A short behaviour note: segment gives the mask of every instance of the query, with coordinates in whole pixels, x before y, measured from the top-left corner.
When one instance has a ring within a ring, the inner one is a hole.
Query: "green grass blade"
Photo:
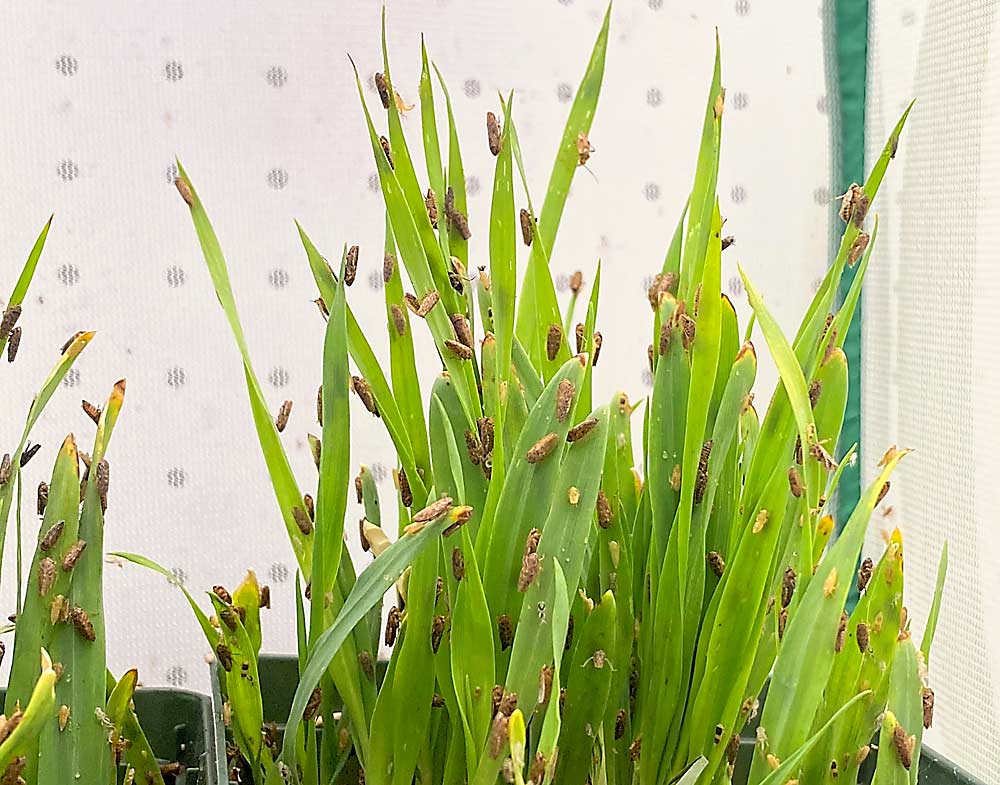
[[[713,210],[716,205],[716,190],[721,142],[721,129],[724,92],[721,83],[721,56],[717,32],[714,71],[707,103],[695,177],[688,205],[688,227],[682,250],[678,299],[691,300],[701,279],[713,221]]]
[[[649,483],[647,489],[653,530],[656,536],[657,549],[653,556],[658,576],[678,505],[684,445],[688,393],[690,385],[690,368],[683,349],[681,331],[671,326],[665,354],[659,356],[653,380],[653,391],[648,403],[648,425],[646,430],[645,459],[645,476],[668,478],[667,482]],[[661,324],[668,324],[679,305],[673,295],[665,294],[661,299],[658,313]],[[658,355],[662,342],[659,338],[653,352]]]
[[[306,575],[311,575],[312,540],[300,530],[292,510],[302,504],[302,495],[295,480],[287,455],[282,445],[271,413],[251,363],[249,351],[234,299],[225,258],[215,232],[199,197],[182,165],[178,162],[179,180],[184,183],[191,197],[190,212],[217,295],[232,331],[242,358],[246,383],[254,422],[261,448],[290,541],[300,569]]]
[[[594,361],[597,353],[595,338],[596,324],[601,283],[601,262],[599,259],[595,269],[594,279],[588,304],[586,317],[584,325],[584,342],[583,351],[587,356],[587,366],[585,371],[583,384],[575,412],[581,416],[592,409],[592,394]]]
[[[389,716],[389,720],[393,727],[391,747],[384,776],[380,773],[379,760],[375,755],[376,743],[372,745],[373,749],[372,760],[365,772],[370,771],[374,782],[391,782],[397,785],[408,785],[412,783],[420,749],[428,735],[432,698],[435,686],[434,654],[432,650],[431,631],[435,610],[435,593],[438,570],[438,549],[430,546],[415,557],[408,582],[405,629],[398,651]],[[379,730],[373,718],[372,735],[377,740]]]
[[[336,583],[344,542],[343,534],[350,472],[350,408],[348,384],[351,377],[348,364],[346,298],[342,264],[340,281],[329,309],[330,313],[324,338],[322,399],[323,407],[322,444],[316,505],[315,537],[313,554],[312,593],[317,600],[310,604],[310,640],[314,641],[325,627],[325,602],[321,601]]]
[[[24,704],[24,713],[20,722],[0,746],[0,772],[4,772],[16,758],[23,755],[27,757],[34,749],[39,735],[45,725],[56,720],[55,699],[55,685],[58,677],[53,669],[51,659],[45,650],[41,648],[40,674],[35,682],[30,696]]]
[[[616,651],[616,605],[613,593],[608,590],[590,613],[580,635],[580,640],[569,668],[566,690],[564,719],[560,736],[557,775],[564,782],[585,782],[593,763],[593,748],[596,728],[600,727],[608,697],[614,668],[626,668],[626,660],[612,661],[609,653]]]
[[[237,746],[249,762],[255,783],[263,783],[264,758],[270,758],[270,753],[263,749],[263,709],[256,655],[246,630],[239,617],[232,608],[214,593],[208,593],[217,617],[222,621],[219,628],[222,640],[231,653],[232,667],[225,674],[227,693],[232,713],[231,727]]]
[[[802,779],[806,781],[836,785],[835,779],[842,777],[856,782],[859,765],[857,753],[863,745],[868,744],[878,728],[878,718],[885,707],[889,689],[889,676],[898,649],[903,591],[903,559],[902,538],[897,529],[864,592],[849,618],[841,651],[837,652],[824,695],[824,701],[813,722],[816,729],[840,706],[864,688],[871,689],[871,695],[848,711],[824,744],[818,745],[803,763]],[[858,640],[859,624],[867,624],[868,636],[867,649],[862,653]],[[793,602],[789,611],[797,613],[797,604]],[[836,777],[831,764],[832,760],[837,762]]]
[[[70,710],[67,732],[49,728],[51,746],[45,745],[39,763],[39,780],[45,782],[72,784],[77,782],[81,773],[86,772],[102,782],[110,776],[112,762],[107,743],[107,733],[96,711],[106,706],[106,632],[103,598],[103,531],[104,525],[103,502],[98,486],[98,466],[107,448],[124,399],[125,383],[121,381],[116,384],[103,409],[98,425],[79,526],[78,535],[87,545],[71,570],[72,583],[67,596],[73,608],[85,611],[92,627],[92,640],[87,638],[72,624],[60,624],[54,635],[50,651],[53,657],[63,665],[63,675],[56,687],[57,702]]]
[[[53,219],[51,215],[36,240],[23,267],[13,290],[5,305],[6,308],[22,304],[35,273]],[[4,336],[0,343],[0,354],[5,349],[9,336]]]
[[[526,274],[534,274],[534,281],[524,281],[518,306],[515,332],[516,340],[523,336],[527,337],[534,367],[541,369],[546,380],[569,358],[568,340],[561,341],[558,353],[554,359],[549,361],[546,354],[545,342],[549,325],[561,323],[555,287],[549,267],[549,250],[535,227]],[[528,212],[533,222],[537,219],[537,213],[531,197],[516,128],[507,106],[501,95],[501,101],[510,129],[510,143],[528,205]],[[565,333],[568,337],[570,327],[567,314]],[[534,263],[530,262],[530,257],[541,257]],[[576,293],[572,295],[575,302]]]
[[[853,319],[854,314],[861,295],[861,289],[874,247],[878,232],[879,222],[878,214],[876,215],[868,246],[862,257],[843,303],[836,315],[833,329],[836,331],[836,346],[842,347],[846,338],[847,331]]]
[[[129,741],[122,754],[121,762],[127,771],[132,770],[135,781],[151,785],[164,785],[163,776],[152,748],[139,723],[131,703],[138,680],[138,672],[134,669],[129,671],[117,682],[107,703],[107,716],[119,737]]]
[[[669,273],[679,277],[683,244],[683,238],[685,221],[690,205],[690,196],[686,201],[668,247],[661,270],[661,274],[665,274]]]
[[[334,621],[313,644],[307,664],[302,674],[294,696],[285,734],[281,757],[287,765],[294,767],[295,759],[294,740],[308,699],[337,652],[372,605],[378,602],[422,549],[434,542],[444,529],[455,521],[455,515],[463,511],[455,507],[451,512],[429,524],[415,534],[405,534],[388,548],[360,574],[354,587]]]
[[[880,187],[881,183],[890,161],[895,157],[902,130],[915,103],[915,98],[906,108],[896,124],[873,167],[864,185],[865,192],[873,201]]]
[[[707,255],[703,262],[699,302],[696,317],[697,332],[691,350],[691,381],[687,401],[680,503],[677,516],[679,569],[682,575],[688,576],[689,584],[681,583],[681,601],[685,603],[684,634],[686,655],[693,648],[698,619],[701,613],[701,594],[705,565],[704,553],[705,526],[694,532],[691,527],[699,458],[707,435],[708,417],[719,364],[719,354],[722,331],[721,268],[721,216],[716,203],[711,225],[711,236],[707,244]]]
[[[569,592],[560,563],[557,559],[553,564],[554,570],[554,599],[552,611],[552,630],[553,674],[551,695],[556,696],[561,695],[561,663],[564,650],[566,632],[569,621]],[[553,781],[555,765],[558,757],[554,754],[561,731],[561,717],[557,701],[551,701],[545,713],[543,725],[538,744],[538,750],[544,757],[547,763],[545,776],[548,781]]]
[[[518,694],[520,707],[527,717],[535,711],[537,700],[539,671],[548,661],[548,621],[546,610],[554,600],[554,584],[547,573],[551,564],[558,560],[570,592],[575,592],[579,585],[592,532],[604,454],[606,447],[609,415],[607,406],[602,406],[590,415],[598,422],[591,433],[570,445],[551,490],[551,506],[543,523],[537,549],[541,564],[540,576],[525,590],[506,680],[507,689]],[[513,575],[510,580],[516,590],[517,575]],[[540,497],[525,496],[534,500]],[[537,605],[544,602],[542,610]]]
[[[430,461],[427,426],[424,417],[421,390],[415,356],[410,312],[405,301],[402,282],[402,272],[398,264],[392,264],[392,274],[384,286],[384,292],[390,355],[390,373],[392,381],[393,394],[400,408],[400,413],[405,423],[410,443],[414,453],[413,464],[425,473],[426,478],[430,478]],[[387,215],[385,225],[385,254],[395,257],[396,250],[390,222]],[[422,505],[426,497],[426,493],[416,497],[416,502]],[[408,477],[413,473],[411,466]],[[402,334],[399,329],[400,324],[403,328]]]
[[[580,134],[588,135],[599,98],[603,79],[610,24],[611,8],[609,3],[586,70],[576,94],[554,162],[539,221],[539,231],[546,249],[553,248],[572,179],[579,166],[579,152],[578,141]]]
[[[847,710],[856,702],[863,699],[868,693],[862,692],[838,710],[823,727],[813,734],[805,741],[775,769],[761,781],[759,785],[779,785],[786,782],[796,769],[802,759],[817,742],[833,727],[843,714]]]
[[[465,564],[465,575],[459,586],[454,608],[451,635],[452,676],[462,713],[461,718],[465,726],[467,775],[471,781],[479,761],[480,754],[485,744],[492,716],[489,696],[495,682],[493,627],[478,565],[474,557],[474,549],[469,531],[463,526],[461,549]]]
[[[920,649],[924,659],[925,666],[929,667],[930,661],[930,651],[935,633],[940,612],[944,584],[948,567],[948,547],[946,541],[942,547],[937,574],[934,594],[931,608],[928,614]]]
[[[14,505],[14,492],[20,473],[20,458],[27,444],[29,435],[52,396],[75,361],[94,336],[95,332],[82,332],[76,334],[68,344],[31,404],[18,446],[11,458],[10,480],[0,488],[0,554],[5,544],[7,525],[11,510]]]
[[[247,575],[232,593],[232,603],[234,607],[240,609],[243,624],[251,644],[251,649],[255,657],[259,655],[262,642],[262,634],[260,618],[260,587],[255,574],[252,570],[248,570]]]
[[[421,35],[421,73],[419,85],[419,93],[425,162],[431,187],[434,191],[439,204],[443,204],[445,189],[445,183],[434,102],[433,85],[430,75],[427,52],[423,35]]]
[[[467,446],[467,439],[475,433],[466,426],[460,402],[452,379],[446,375],[441,375],[435,380],[432,390],[432,401],[441,404],[438,414],[444,416],[437,434],[432,432],[432,442],[437,442],[438,465],[445,461],[453,466],[451,470],[456,480],[461,479],[462,490],[455,499],[473,508],[472,516],[466,525],[474,541],[477,535],[483,515],[489,485],[484,474],[482,462],[474,465]],[[457,464],[451,454],[451,443],[458,445],[458,459]],[[435,480],[441,493],[446,486],[443,481]],[[493,456],[495,460],[498,456],[495,436]],[[431,411],[431,420],[436,418],[434,406]],[[494,467],[494,477],[498,477],[499,471]]]
[[[464,215],[468,216],[467,200],[464,171],[458,134],[449,92],[443,77],[436,64],[432,64],[445,97],[449,126],[449,148],[446,186],[452,189],[455,201],[455,208]],[[450,253],[460,259],[469,268],[468,242],[453,225],[449,225],[446,233]],[[444,197],[439,195],[439,205]]]
[[[183,592],[196,618],[209,646],[213,648],[218,640],[218,632],[211,624],[206,614],[202,611],[186,588],[178,581],[176,576],[170,571],[148,558],[138,554],[127,552],[111,552],[109,556],[120,558],[158,573]]]
[[[918,652],[908,634],[898,645],[889,677],[888,707],[879,740],[879,754],[874,781],[875,785],[886,785],[890,783],[902,785],[917,785],[923,730],[923,715],[922,702],[923,686],[920,675]],[[893,725],[901,725],[907,737],[912,737],[911,761],[909,766],[904,764],[893,741]]]
[[[788,395],[804,450],[810,443],[807,436],[813,423],[813,417],[809,401],[807,386],[803,372],[791,347],[782,333],[779,325],[765,305],[761,296],[741,267],[740,272],[750,303],[780,374],[783,387]]]
[[[528,533],[547,511],[553,491],[565,438],[572,419],[566,414],[559,420],[556,404],[560,383],[565,380],[569,385],[575,399],[584,370],[579,358],[573,358],[565,364],[558,375],[552,379],[530,413],[516,446],[512,449],[512,458],[493,517],[482,521],[478,538],[488,543],[485,550],[476,549],[486,557],[481,560],[487,596],[494,618],[506,612],[512,620],[518,618],[521,601],[516,585],[520,563],[516,555],[522,550]],[[556,439],[550,455],[534,464],[527,461],[527,452],[543,438]],[[567,574],[567,580],[575,587],[575,578]]]
[[[710,611],[699,642],[694,681],[699,687],[691,707],[688,721],[690,737],[688,759],[705,754],[713,763],[722,757],[713,738],[715,724],[722,724],[727,737],[737,731],[735,720],[745,690],[751,656],[760,631],[759,610],[769,582],[770,566],[778,543],[781,526],[781,515],[788,492],[785,470],[779,467],[774,472],[758,507],[752,510],[751,521],[765,521],[742,538],[738,551],[730,554],[722,580],[716,592],[718,609],[713,615]],[[661,614],[657,607],[657,620]],[[728,674],[720,679],[718,674]]]
[[[388,134],[393,160],[392,170],[404,196],[411,220],[420,240],[435,286],[440,293],[442,303],[449,314],[460,312],[458,296],[449,284],[447,263],[432,226],[403,130],[401,119],[401,111],[394,97],[395,91],[389,65],[388,50],[386,43],[386,14],[383,6],[382,16],[381,35],[384,75],[391,98],[388,110]],[[443,193],[440,199],[443,205]]]
[[[491,290],[493,301],[493,318],[497,343],[498,372],[501,381],[509,380],[514,332],[516,284],[516,235],[514,209],[511,135],[513,96],[508,102],[501,144],[501,149],[496,161],[491,211],[489,238]]]
[[[69,548],[77,539],[79,522],[80,482],[77,446],[72,436],[68,436],[58,450],[49,484],[49,498],[39,531],[39,543],[59,522],[63,522],[62,532],[48,555],[36,548],[27,582],[22,612],[16,632],[10,676],[5,701],[6,715],[11,716],[15,703],[25,704],[39,675],[38,650],[51,647],[55,629],[50,619],[50,607],[55,598],[69,593],[70,577],[58,568],[50,589],[43,596],[40,579],[42,559],[51,558],[54,567],[61,562]]]
[[[348,345],[351,356],[361,375],[370,386],[382,420],[403,466],[409,478],[416,497],[426,496],[426,489],[417,472],[413,448],[407,428],[384,373],[362,329],[348,304],[347,316]],[[324,302],[333,302],[337,285],[335,276],[301,226],[296,224],[318,289]]]
[[[360,78],[355,67],[356,84],[364,112],[387,211],[390,218],[394,236],[418,299],[422,298],[433,290],[438,290],[442,298],[447,298],[447,292],[453,292],[445,277],[443,290],[433,276],[424,242],[407,202],[403,186],[383,150],[369,113]],[[444,307],[435,307],[427,314],[426,319],[445,366],[455,379],[460,381],[458,389],[470,427],[481,412],[471,372],[471,366],[454,356],[445,345],[445,341],[452,339],[453,329]],[[429,231],[430,225],[421,199],[421,213]]]
[[[536,313],[544,313],[538,305],[535,287],[547,277],[551,283],[551,274],[547,269],[543,271],[536,269],[539,265],[547,265],[551,256],[572,180],[579,166],[581,135],[585,141],[589,133],[599,98],[603,79],[610,23],[611,9],[609,4],[587,67],[576,94],[556,155],[538,222],[536,243],[540,244],[539,252],[531,252],[522,285],[516,335],[529,351],[538,341],[537,329],[547,330],[549,325],[536,322]]]
[[[906,452],[890,451],[884,460],[881,474],[866,490],[838,539],[822,562],[801,599],[798,609],[789,622],[771,679],[768,695],[760,723],[769,738],[769,752],[782,760],[803,743],[820,701],[833,664],[835,637],[869,519],[883,485]],[[751,773],[751,781],[759,780],[768,767],[763,754],[755,753]]]
[[[884,754],[879,754],[873,779],[872,785],[910,785],[909,773],[903,766],[899,759],[893,743],[893,732],[899,724],[892,711],[886,711],[883,717],[878,740],[878,746],[880,750],[885,750]]]
[[[7,307],[23,303],[44,247],[54,216],[50,216],[36,240],[31,250],[14,288],[6,304]]]

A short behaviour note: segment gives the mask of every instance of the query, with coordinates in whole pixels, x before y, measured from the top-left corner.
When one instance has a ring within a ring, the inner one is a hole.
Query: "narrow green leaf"
[[[803,743],[827,682],[835,653],[833,645],[855,566],[870,516],[883,486],[905,452],[891,450],[883,460],[881,473],[865,492],[839,537],[822,562],[800,601],[799,609],[789,622],[770,682],[768,697],[760,723],[768,735],[771,752],[782,760]],[[768,766],[762,754],[755,754],[751,772],[752,781],[759,779]]]
[[[846,710],[856,702],[863,699],[868,694],[864,692],[857,695],[834,714],[828,722],[799,746],[793,753],[783,760],[777,768],[773,770],[761,781],[759,785],[779,785],[786,782],[798,766],[802,758],[835,724]]]
[[[182,165],[178,162],[179,178],[190,197],[189,205],[194,226],[219,300],[231,328],[243,361],[244,371],[255,427],[274,490],[299,567],[303,574],[311,575],[312,541],[299,529],[292,509],[302,504],[302,498],[260,385],[251,363],[249,351],[233,295],[226,262],[216,234],[198,195]]]
[[[36,240],[23,267],[13,290],[6,304],[6,309],[22,304],[35,273],[54,216],[50,216]],[[0,353],[2,353],[7,344],[9,336],[4,336],[0,343]]]
[[[444,299],[451,290],[445,277],[444,290],[440,289],[433,275],[424,242],[407,202],[404,189],[382,147],[368,111],[360,78],[355,67],[356,84],[366,120],[387,211],[391,221],[394,236],[410,278],[417,291],[416,295],[421,298],[436,289]],[[453,328],[443,307],[433,307],[427,315],[426,319],[445,366],[459,384],[457,388],[470,426],[480,414],[478,396],[474,394],[474,380],[471,376],[471,366],[456,357],[444,344],[453,337]],[[425,211],[421,205],[424,222],[431,228]]]
[[[48,219],[36,240],[31,250],[14,288],[6,304],[7,307],[23,303],[44,247],[54,216]]]
[[[535,368],[542,369],[546,382],[569,356],[568,341],[561,341],[559,351],[553,360],[548,360],[543,334],[553,324],[559,325],[561,321],[554,282],[549,267],[549,250],[537,229],[537,213],[531,197],[515,123],[510,115],[507,104],[501,95],[500,100],[506,116],[506,121],[510,126],[510,143],[528,205],[527,211],[532,224],[533,237],[530,250],[527,272],[535,276],[533,281],[525,281],[522,285],[522,300],[518,300],[515,343],[520,343],[518,338],[525,329],[524,324],[534,324],[537,328],[529,338],[531,358]],[[530,257],[540,256],[540,263],[531,264]],[[574,303],[577,295],[575,291],[571,298]],[[567,320],[566,333],[568,338],[569,325]]]
[[[263,783],[264,758],[270,758],[270,753],[263,748],[263,709],[256,655],[248,635],[237,613],[215,593],[209,592],[208,596],[221,623],[219,628],[223,642],[229,649],[232,665],[225,673],[227,693],[232,713],[231,726],[234,738],[241,752],[249,761],[255,783]]]
[[[934,594],[931,608],[928,614],[920,647],[920,651],[923,656],[925,666],[929,668],[930,660],[930,651],[937,626],[942,601],[943,589],[948,567],[948,551],[947,540],[942,547],[937,574]]]
[[[384,74],[390,95],[390,104],[387,111],[388,121],[388,137],[392,153],[392,171],[404,197],[412,225],[416,232],[422,247],[435,288],[439,291],[444,308],[449,315],[460,311],[457,295],[449,284],[447,263],[433,229],[409,150],[402,125],[401,110],[397,102],[395,89],[390,69],[386,39],[386,8],[382,7],[381,40]],[[383,194],[387,197],[385,206],[389,207],[388,195],[383,188]],[[392,216],[394,222],[402,216],[398,213]],[[386,156],[379,150],[375,150],[376,155]],[[406,256],[406,244],[400,241]],[[396,227],[393,231],[406,231]]]
[[[6,537],[6,531],[11,509],[14,504],[14,490],[17,484],[15,481],[20,477],[20,459],[28,442],[28,438],[34,426],[48,402],[77,358],[93,337],[95,332],[82,332],[76,334],[66,346],[55,366],[32,401],[19,443],[11,458],[10,478],[0,491],[0,553],[2,553]]]
[[[602,406],[590,415],[598,422],[588,435],[570,445],[551,490],[551,505],[541,528],[541,536],[537,546],[541,576],[528,585],[524,594],[506,681],[507,689],[519,696],[518,704],[528,717],[533,713],[537,704],[539,671],[548,660],[548,610],[554,599],[552,577],[546,574],[553,562],[559,561],[567,585],[572,593],[578,588],[591,535],[600,483],[603,455],[607,444],[608,406]],[[516,591],[518,577],[515,573],[509,580]]]
[[[117,682],[107,702],[107,717],[114,727],[119,738],[126,739],[130,742],[123,751],[121,762],[127,771],[132,770],[135,781],[153,785],[164,785],[163,776],[152,748],[139,723],[131,703],[138,680],[138,672],[134,669],[127,672]]]
[[[520,299],[521,304],[516,331],[517,337],[528,350],[540,340],[539,330],[548,330],[548,325],[533,321],[537,312],[534,288],[542,276],[534,267],[547,263],[547,257],[551,256],[572,180],[580,164],[580,145],[586,144],[599,98],[603,79],[611,13],[610,4],[606,12],[587,67],[576,94],[557,152],[537,225],[539,250],[531,253],[525,274]]]
[[[492,520],[484,517],[478,537],[488,543],[485,550],[476,549],[486,557],[481,560],[487,596],[494,618],[505,612],[514,620],[520,612],[521,596],[516,590],[517,576],[520,566],[516,554],[522,551],[528,532],[547,513],[567,432],[572,424],[569,416],[584,370],[580,361],[575,358],[567,362],[550,382],[532,410],[511,455],[513,455]],[[561,385],[565,381],[571,394],[569,411],[560,413],[556,407]],[[540,449],[549,448],[548,456],[534,462],[528,462],[528,453],[544,441]],[[577,578],[568,574],[567,579],[574,587]]]
[[[295,760],[295,738],[308,699],[338,650],[373,604],[378,602],[420,551],[432,542],[448,526],[455,522],[454,511],[430,523],[415,534],[405,534],[388,548],[359,575],[354,587],[334,621],[314,643],[294,696],[284,738],[281,759],[294,770]],[[292,782],[299,781],[293,771]]]
[[[567,679],[565,716],[559,743],[560,752],[556,776],[567,782],[584,782],[592,766],[595,729],[601,726],[614,669],[627,667],[625,661],[611,661],[611,653],[616,650],[616,605],[613,593],[608,591],[591,612],[580,634],[580,640],[571,663]]]
[[[384,283],[384,291],[390,354],[390,371],[394,396],[399,406],[413,452],[413,464],[429,478],[430,464],[427,428],[424,417],[421,390],[415,355],[410,312],[404,298],[401,270],[399,264],[392,264],[392,275]],[[385,225],[385,253],[395,258],[396,251],[390,222],[387,215]],[[426,498],[426,492],[416,497],[421,505]],[[414,472],[411,466],[408,477]]]
[[[717,32],[714,71],[706,108],[695,176],[688,205],[688,226],[682,250],[678,298],[690,301],[694,296],[696,288],[701,280],[713,222],[713,210],[716,204],[716,191],[721,143],[721,133],[724,93],[721,82],[721,58],[720,47]]]
[[[381,418],[391,439],[401,463],[406,471],[416,498],[426,497],[426,489],[416,469],[414,453],[407,427],[403,420],[388,382],[370,345],[348,304],[346,305],[349,352],[361,375],[370,385]],[[305,249],[313,276],[324,302],[332,302],[336,295],[337,282],[335,276],[301,226],[296,224],[302,242]]]
[[[442,163],[434,102],[433,85],[430,75],[427,52],[423,35],[421,35],[421,74],[419,84],[419,93],[424,153],[429,182],[440,204],[443,203],[445,191],[444,169]]]
[[[176,575],[152,560],[138,554],[126,552],[111,552],[109,556],[123,559],[158,573],[167,579],[169,583],[181,590],[188,602],[204,634],[207,644],[214,649],[215,644],[218,640],[218,632],[211,624],[206,614],[202,611],[184,585],[178,581]]]
[[[443,77],[436,64],[432,63],[445,97],[449,126],[449,157],[446,175],[446,187],[451,189],[454,196],[455,208],[464,215],[468,215],[464,170],[458,134],[449,92]],[[448,224],[446,233],[450,253],[460,259],[467,268],[469,267],[468,242],[454,225]]]
[[[123,379],[116,384],[102,410],[98,425],[79,523],[77,543],[87,544],[69,571],[72,582],[65,594],[74,614],[85,613],[90,629],[86,637],[83,632],[84,624],[74,618],[73,624],[62,624],[55,628],[49,651],[63,667],[63,675],[56,686],[56,700],[70,712],[66,731],[51,723],[43,733],[38,775],[41,782],[74,784],[82,772],[91,773],[100,783],[110,777],[112,762],[107,743],[107,733],[97,712],[106,706],[107,667],[105,647],[106,637],[103,597],[103,554],[104,500],[98,487],[99,465],[106,451],[124,399],[125,384]],[[49,610],[47,602],[39,608],[43,615]],[[72,547],[71,541],[58,544]],[[61,568],[65,572],[66,560],[65,556]]]
[[[322,400],[323,406],[322,445],[316,506],[315,536],[313,555],[312,590],[316,598],[324,598],[336,583],[343,547],[344,518],[347,506],[347,484],[350,473],[350,407],[348,385],[350,377],[347,346],[346,287],[341,283],[337,288],[332,302],[324,340]],[[314,641],[325,627],[324,601],[311,602],[310,619],[310,641]],[[344,280],[342,263],[340,281]]]
[[[459,586],[452,619],[451,640],[452,674],[462,713],[461,719],[465,727],[467,773],[470,781],[477,767],[481,751],[484,747],[492,716],[490,694],[495,683],[493,627],[477,562],[474,557],[473,543],[469,531],[463,526],[460,549],[465,566],[465,575]]]
[[[546,249],[553,248],[571,182],[579,166],[579,140],[581,133],[585,136],[589,133],[599,98],[603,79],[610,24],[611,8],[610,3],[605,13],[601,29],[595,42],[588,65],[576,93],[552,169],[539,222],[539,229]]]
[[[556,696],[561,695],[561,662],[569,620],[569,592],[560,563],[557,559],[553,562],[554,572],[554,599],[552,611],[552,630],[553,674],[551,695]],[[546,779],[551,782],[554,776],[554,768],[557,761],[556,749],[561,730],[561,715],[558,705],[558,700],[550,700],[549,707],[546,711],[541,733],[539,737],[538,750],[546,759]]]
[[[41,648],[40,674],[35,683],[29,699],[24,705],[24,713],[19,724],[0,745],[0,771],[4,771],[17,757],[33,751],[42,728],[47,724],[55,721],[55,685],[58,678],[52,666],[52,661],[47,652]]]
[[[51,647],[55,629],[50,616],[51,603],[60,595],[64,596],[69,592],[70,576],[56,568],[77,538],[79,522],[80,486],[77,446],[72,436],[67,436],[57,453],[49,484],[49,498],[39,531],[39,543],[62,522],[63,526],[49,555],[37,547],[32,559],[20,622],[16,630],[10,675],[5,701],[5,713],[10,717],[17,702],[24,706],[40,673],[38,650]],[[50,587],[43,595],[41,582],[42,564],[45,558],[49,558],[56,575]]]
[[[513,100],[508,101],[500,152],[496,162],[491,210],[489,239],[491,292],[493,300],[493,318],[497,343],[497,357],[499,377],[504,381],[509,379],[514,333],[516,282],[516,234],[514,212],[511,135]]]

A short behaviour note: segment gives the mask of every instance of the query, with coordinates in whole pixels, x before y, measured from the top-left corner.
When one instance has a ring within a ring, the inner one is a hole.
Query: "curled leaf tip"
[[[891,445],[877,464],[878,468],[883,468],[892,463],[897,462],[903,458],[906,455],[913,451],[908,448],[900,449],[895,446],[897,445]]]
[[[756,362],[756,354],[755,349],[751,341],[746,341],[743,345],[740,350],[737,357],[737,361],[747,356],[752,356]]]

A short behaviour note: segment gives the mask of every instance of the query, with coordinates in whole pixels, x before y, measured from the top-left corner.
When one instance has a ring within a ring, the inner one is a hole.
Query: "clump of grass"
[[[880,781],[917,766],[932,622],[919,652],[911,641],[902,599],[902,539],[896,531],[879,563],[862,567],[862,598],[852,610],[845,607],[868,522],[905,450],[891,448],[837,538],[829,501],[855,448],[836,458],[847,392],[847,360],[841,348],[874,246],[865,221],[901,135],[904,113],[867,180],[844,195],[842,245],[791,342],[786,338],[750,279],[741,271],[750,305],[782,378],[761,421],[753,402],[757,357],[721,287],[722,219],[716,196],[724,96],[718,47],[692,191],[649,293],[653,390],[639,413],[623,391],[606,403],[592,401],[592,377],[603,341],[597,328],[601,269],[598,263],[581,320],[573,325],[583,275],[575,276],[569,306],[561,312],[549,264],[571,180],[595,153],[589,135],[603,76],[609,21],[606,17],[565,127],[540,212],[532,202],[515,126],[513,93],[487,119],[487,141],[496,161],[489,225],[476,227],[467,218],[461,148],[444,79],[436,75],[447,108],[446,165],[426,49],[418,91],[426,179],[414,166],[385,49],[377,83],[385,113],[374,118],[357,83],[387,211],[382,267],[390,362],[383,369],[348,301],[347,290],[365,257],[346,245],[336,270],[298,227],[326,321],[319,435],[309,435],[318,470],[315,506],[304,499],[250,360],[219,241],[183,167],[177,185],[189,207],[217,293],[241,352],[255,426],[306,590],[298,596],[300,680],[279,753],[262,726],[259,689],[235,672],[237,649],[255,675],[255,647],[245,648],[241,618],[202,627],[214,649],[225,645],[234,659],[226,677],[234,738],[256,781],[332,782],[352,748],[368,783],[493,782],[719,783],[733,779],[741,728],[760,716],[749,783],[853,781],[880,721],[900,754],[879,756]],[[349,453],[352,391],[369,415],[379,417],[396,447],[396,542],[382,528],[380,498],[365,468],[352,483]],[[366,509],[359,536],[377,558],[358,575],[343,549],[348,495],[354,489]],[[441,369],[425,399],[419,388],[412,334],[424,328],[433,336]],[[376,685],[371,664],[380,638],[393,647],[384,682]],[[859,265],[851,291],[838,305],[837,290],[845,265]],[[385,632],[377,620],[383,594],[396,584]],[[528,259],[518,293],[518,241]],[[642,416],[642,443],[633,445],[632,420]],[[251,590],[245,615],[256,621]],[[768,700],[757,704],[769,675]]]
[[[127,779],[163,784],[162,776],[130,704],[138,678],[134,669],[117,681],[106,669],[102,568],[103,518],[108,499],[109,471],[105,454],[124,398],[125,380],[118,382],[102,410],[85,403],[98,427],[92,454],[81,453],[72,434],[66,437],[57,454],[51,478],[38,487],[37,510],[41,523],[26,586],[21,585],[21,470],[40,449],[28,441],[31,430],[70,368],[94,336],[94,332],[78,332],[63,345],[58,361],[31,404],[18,447],[0,460],[0,551],[12,507],[17,509],[17,612],[4,632],[15,631],[12,665],[0,727],[0,780],[4,783],[76,783],[85,775],[88,781],[107,782],[116,775],[117,764],[124,764]],[[36,241],[7,305],[0,328],[0,353],[6,343],[8,360],[14,361],[22,328],[16,324],[49,231],[51,218]]]

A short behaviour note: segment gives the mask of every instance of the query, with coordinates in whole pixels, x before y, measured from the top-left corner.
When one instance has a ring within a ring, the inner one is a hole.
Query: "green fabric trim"
[[[832,85],[837,94],[836,111],[833,116],[834,184],[836,193],[844,193],[852,182],[863,183],[865,171],[865,123],[869,4],[867,0],[832,0],[833,14]],[[857,462],[845,468],[840,481],[836,506],[838,527],[843,526],[860,499],[861,417],[861,324],[863,316],[863,300],[859,302],[844,342],[843,349],[847,357],[849,373],[849,388],[844,421],[840,439],[839,455],[853,444],[858,444]],[[839,300],[843,300],[854,278],[855,268],[846,268],[840,283]],[[851,605],[857,599],[852,588]]]

